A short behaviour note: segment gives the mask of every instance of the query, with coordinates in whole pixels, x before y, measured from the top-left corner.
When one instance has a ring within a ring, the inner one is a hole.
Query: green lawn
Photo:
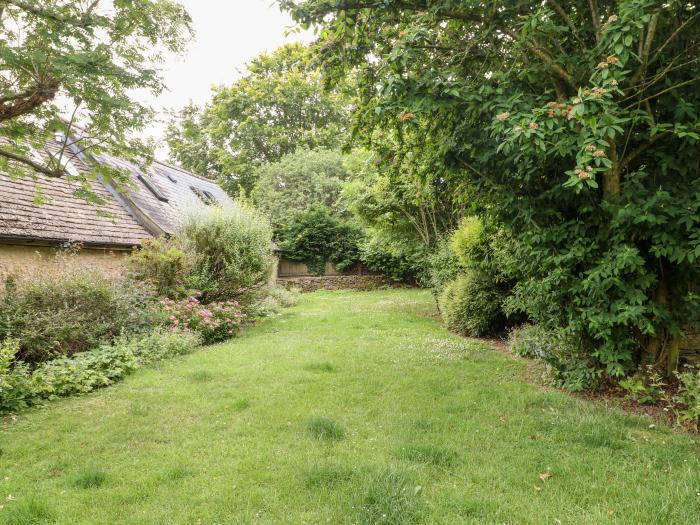
[[[473,342],[450,335],[436,323],[430,294],[410,289],[368,293],[322,292],[304,296],[299,305],[247,331],[241,338],[138,372],[117,386],[87,396],[59,401],[2,421],[0,441],[0,523],[114,524],[383,523],[643,524],[700,524],[700,442],[697,437],[652,425],[650,421],[527,383],[523,378],[525,363]]]

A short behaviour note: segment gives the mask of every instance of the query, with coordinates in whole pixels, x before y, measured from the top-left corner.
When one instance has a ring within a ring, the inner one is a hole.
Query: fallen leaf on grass
[[[548,472],[544,472],[539,474],[539,478],[541,481],[545,481],[553,476],[552,475],[552,474]]]
[[[534,490],[537,492],[541,491],[542,489],[543,488],[537,485],[534,485]]]

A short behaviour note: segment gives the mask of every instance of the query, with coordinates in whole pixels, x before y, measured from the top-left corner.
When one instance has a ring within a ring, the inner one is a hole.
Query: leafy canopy
[[[158,69],[163,53],[182,51],[190,35],[190,18],[182,6],[174,0],[40,0],[5,0],[0,3],[0,136],[0,170],[13,174],[38,173],[54,177],[66,175],[66,152],[75,146],[87,153],[109,152],[123,157],[144,159],[150,150],[132,136],[152,119],[152,112],[133,97],[135,90],[146,90],[157,95],[163,88]],[[61,150],[45,157],[36,154],[56,130],[73,137]],[[106,177],[119,175],[101,168],[100,174]],[[71,175],[85,183],[86,175]]]
[[[228,87],[220,86],[215,89],[211,102],[200,112],[189,106],[169,127],[167,138],[173,161],[206,177],[220,179],[231,194],[252,190],[255,169],[263,164],[276,161],[300,147],[336,149],[343,144],[347,132],[351,98],[344,86],[329,91],[325,89],[321,72],[311,60],[310,49],[300,44],[288,44],[270,54],[264,53],[252,60],[244,77]]]
[[[359,155],[346,156],[337,151],[302,149],[283,157],[279,161],[266,164],[257,169],[255,175],[256,183],[251,195],[256,206],[268,215],[273,225],[277,229],[286,224],[297,214],[314,205],[324,205],[339,215],[344,210],[340,197],[344,184],[351,176],[354,162]]]

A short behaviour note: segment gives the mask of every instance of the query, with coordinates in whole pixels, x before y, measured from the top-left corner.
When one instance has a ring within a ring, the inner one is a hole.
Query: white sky
[[[166,158],[167,152],[163,140],[169,110],[179,110],[191,100],[201,106],[210,98],[212,85],[230,84],[240,77],[246,63],[263,51],[271,51],[287,42],[310,42],[313,38],[312,32],[287,34],[294,24],[286,13],[281,13],[274,0],[180,0],[192,17],[196,34],[185,55],[181,57],[169,56],[163,66],[163,74],[168,90],[156,99],[149,97],[148,103],[159,111],[159,118],[150,128],[147,133],[158,141],[158,157]]]

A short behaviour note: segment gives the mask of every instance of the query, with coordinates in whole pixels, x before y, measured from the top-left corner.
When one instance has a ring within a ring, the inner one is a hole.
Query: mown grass
[[[649,420],[524,382],[524,364],[478,343],[449,335],[431,317],[434,308],[429,294],[411,289],[367,293],[325,292],[305,296],[299,305],[247,331],[241,338],[138,372],[119,385],[87,396],[61,400],[0,422],[0,524],[275,524],[279,523],[448,524],[697,524],[700,520],[700,446],[697,436],[677,432]]]

